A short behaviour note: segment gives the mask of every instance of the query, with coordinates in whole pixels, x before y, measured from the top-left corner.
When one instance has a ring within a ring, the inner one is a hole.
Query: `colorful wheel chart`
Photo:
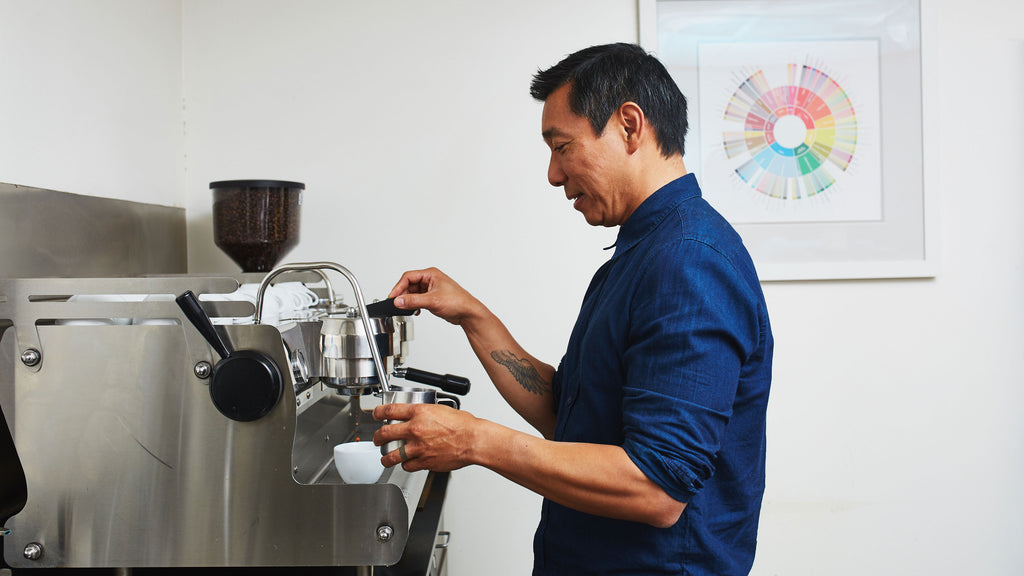
[[[742,162],[735,169],[736,175],[757,192],[779,199],[792,200],[814,196],[826,192],[836,181],[834,174],[846,171],[854,158],[858,131],[856,114],[848,96],[835,80],[820,70],[807,65],[787,64],[787,84],[772,88],[762,69],[747,77],[734,92],[725,111],[725,121],[743,124],[742,130],[723,132],[723,145],[727,157]]]

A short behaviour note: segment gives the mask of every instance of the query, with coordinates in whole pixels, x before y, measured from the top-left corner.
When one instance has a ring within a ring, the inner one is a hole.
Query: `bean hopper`
[[[244,272],[269,272],[280,259],[298,244],[300,237],[300,215],[304,183],[276,180],[228,180],[209,183],[213,200],[213,223],[215,244],[238,264]]]

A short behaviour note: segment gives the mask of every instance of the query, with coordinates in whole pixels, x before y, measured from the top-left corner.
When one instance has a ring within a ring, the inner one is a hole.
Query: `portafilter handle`
[[[469,392],[471,385],[470,380],[465,377],[448,374],[443,375],[425,371],[414,368],[401,367],[395,369],[395,375],[406,380],[437,387],[444,391],[459,395],[465,395]]]

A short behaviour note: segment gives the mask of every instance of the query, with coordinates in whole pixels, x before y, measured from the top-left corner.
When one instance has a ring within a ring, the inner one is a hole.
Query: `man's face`
[[[636,206],[628,207],[626,191],[628,183],[623,166],[626,153],[621,135],[614,122],[610,122],[600,137],[596,135],[588,120],[570,110],[568,96],[570,86],[566,84],[549,95],[544,104],[542,115],[542,134],[551,151],[547,178],[552,186],[563,187],[566,196],[591,225],[614,226],[622,224]]]

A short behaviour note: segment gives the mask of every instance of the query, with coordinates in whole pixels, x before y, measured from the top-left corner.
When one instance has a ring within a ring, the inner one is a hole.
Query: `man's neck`
[[[677,154],[670,158],[659,157],[657,161],[650,162],[644,171],[642,185],[645,192],[644,199],[645,199],[664,186],[673,181],[688,174],[682,156]]]

